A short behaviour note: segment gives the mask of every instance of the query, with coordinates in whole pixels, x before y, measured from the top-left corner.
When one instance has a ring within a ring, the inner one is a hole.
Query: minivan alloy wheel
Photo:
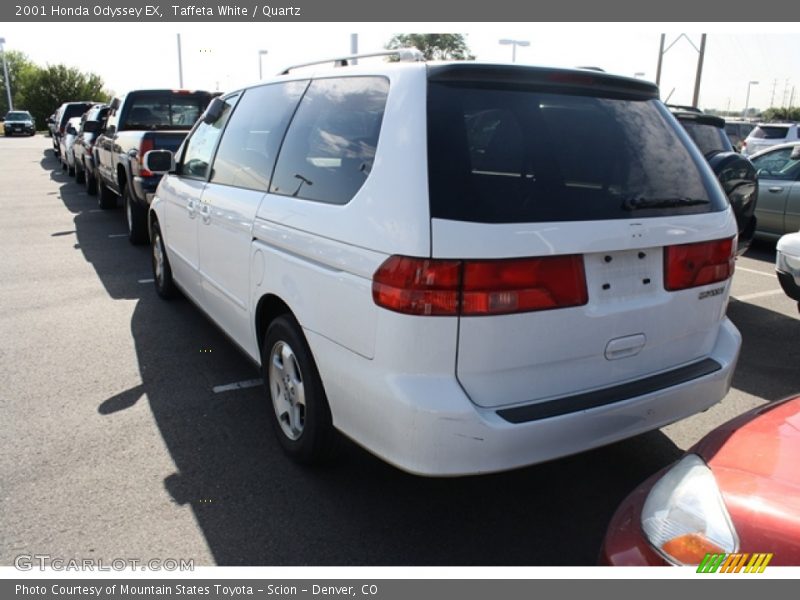
[[[278,341],[271,349],[269,363],[269,384],[270,394],[274,410],[280,426],[283,432],[289,439],[296,441],[302,436],[305,424],[306,400],[302,374],[293,350],[286,341]]]
[[[164,273],[165,269],[164,258],[161,239],[159,232],[155,232],[152,245],[153,255],[153,263],[154,275],[157,285],[163,286],[164,282]]]

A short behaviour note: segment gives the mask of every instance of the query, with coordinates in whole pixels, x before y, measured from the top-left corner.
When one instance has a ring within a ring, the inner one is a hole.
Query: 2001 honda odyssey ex
[[[711,170],[650,83],[596,72],[485,64],[401,62],[294,71],[214,100],[175,156],[154,150],[146,158],[150,171],[167,171],[152,203],[149,220],[157,292],[168,297],[179,287],[261,367],[275,428],[284,450],[300,461],[314,461],[327,455],[339,431],[390,463],[418,474],[451,475],[499,471],[567,455],[651,430],[708,408],[727,394],[740,347],[740,335],[725,315],[734,263],[736,221]]]

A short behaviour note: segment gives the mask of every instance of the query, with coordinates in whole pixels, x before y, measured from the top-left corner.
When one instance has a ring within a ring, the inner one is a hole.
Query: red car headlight
[[[679,565],[698,565],[707,553],[734,553],[738,550],[739,540],[713,474],[703,460],[698,455],[688,454],[671,468],[652,488],[644,504],[641,517],[642,528],[650,544],[669,562]]]

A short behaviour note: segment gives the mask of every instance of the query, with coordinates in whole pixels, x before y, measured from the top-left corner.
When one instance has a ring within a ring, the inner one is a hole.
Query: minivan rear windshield
[[[458,84],[428,81],[428,148],[430,205],[432,218],[491,223],[625,219],[702,213],[726,209],[724,196],[713,191],[715,183],[682,141],[668,112],[655,100],[605,98],[458,82]]]
[[[769,139],[782,139],[786,137],[788,132],[788,126],[766,126],[762,125],[757,127],[751,132],[750,136],[754,138]]]

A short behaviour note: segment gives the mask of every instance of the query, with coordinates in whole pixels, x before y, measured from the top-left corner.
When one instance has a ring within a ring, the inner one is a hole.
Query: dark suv
[[[8,137],[17,134],[22,134],[32,136],[35,134],[35,128],[34,119],[28,111],[9,111],[5,116],[3,124],[4,131],[4,135]]]
[[[683,107],[671,107],[672,113],[682,125],[709,163],[723,188],[733,208],[737,220],[738,232],[738,241],[737,254],[745,253],[751,242],[756,228],[755,210],[758,194],[758,182],[755,168],[748,158],[736,152],[726,131],[724,119],[695,110],[688,110]]]
[[[64,134],[67,123],[70,118],[81,116],[95,104],[95,102],[87,101],[80,101],[76,102],[68,102],[64,103],[57,109],[52,118],[52,137],[54,153],[58,156],[60,155],[60,142],[61,138]]]

